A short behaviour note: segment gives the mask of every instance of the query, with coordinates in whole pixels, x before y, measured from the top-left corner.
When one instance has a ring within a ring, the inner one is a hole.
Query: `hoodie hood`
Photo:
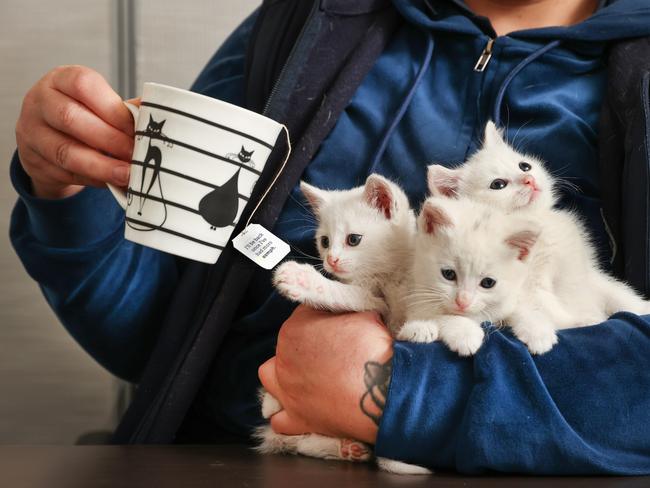
[[[588,42],[606,42],[646,36],[650,36],[650,2],[646,0],[613,0],[603,6],[587,19],[577,24],[566,27],[551,27],[521,30],[510,33],[507,37],[515,37],[524,39],[553,40]],[[393,4],[408,21],[428,29],[445,32],[462,33],[472,35],[486,35],[496,37],[488,19],[474,14],[461,0],[393,0]]]

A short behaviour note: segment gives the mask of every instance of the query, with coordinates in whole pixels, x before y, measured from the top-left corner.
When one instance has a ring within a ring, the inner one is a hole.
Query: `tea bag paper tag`
[[[285,242],[259,224],[250,224],[238,235],[232,240],[233,246],[239,251],[258,265],[265,269],[270,270],[274,268],[290,251],[290,246]]]

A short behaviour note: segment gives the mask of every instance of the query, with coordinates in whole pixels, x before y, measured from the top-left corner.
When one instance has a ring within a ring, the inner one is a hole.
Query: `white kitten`
[[[311,265],[290,261],[279,266],[274,275],[274,284],[279,293],[289,299],[315,308],[338,312],[374,310],[380,312],[389,328],[394,331],[403,324],[405,311],[403,296],[405,288],[405,277],[411,258],[412,243],[415,232],[415,216],[409,205],[408,198],[398,185],[377,174],[371,174],[363,186],[343,191],[326,191],[302,182],[301,188],[318,221],[316,241],[324,269],[338,280],[327,279]],[[315,434],[288,436],[277,434],[267,425],[258,429],[256,435],[260,443],[256,450],[265,453],[296,453],[314,457],[355,461],[368,461],[372,456],[371,447],[358,441],[328,437]],[[380,458],[378,463],[382,469],[402,474],[422,474],[431,472],[425,468]],[[268,393],[261,391],[262,414],[266,419],[282,409],[280,403]]]
[[[326,278],[311,265],[289,261],[279,266],[274,276],[274,284],[277,290],[288,299],[317,308],[337,312],[375,310],[383,313],[386,322],[392,330],[403,323],[403,312],[399,292],[402,288],[405,269],[411,258],[412,239],[415,233],[415,216],[409,205],[408,198],[398,185],[377,174],[372,174],[367,179],[364,186],[342,191],[326,191],[301,182],[301,189],[318,220],[318,227],[315,238],[324,269],[331,275],[337,277],[337,281]]]
[[[532,156],[519,153],[505,142],[501,133],[492,122],[487,122],[483,147],[458,168],[450,169],[437,165],[430,166],[428,177],[431,194],[452,197],[468,197],[492,206],[497,206],[514,214],[526,215],[534,218],[542,225],[540,237],[531,260],[532,271],[530,280],[526,285],[529,290],[529,306],[537,312],[531,314],[523,308],[510,324],[518,337],[529,346],[531,352],[540,354],[550,350],[557,341],[556,329],[589,325],[604,321],[613,313],[624,310],[640,314],[650,312],[650,306],[627,285],[611,277],[600,269],[593,246],[578,215],[572,212],[553,208],[557,202],[556,181],[545,168],[543,162]]]
[[[398,334],[398,339],[420,342],[430,342],[439,338],[453,350],[464,356],[473,354],[481,345],[484,334],[480,325],[482,321],[510,322],[512,315],[521,305],[530,268],[530,257],[539,234],[539,225],[533,220],[512,216],[503,211],[469,199],[452,199],[441,197],[431,197],[425,201],[418,219],[418,230],[415,243],[411,285],[408,297],[407,322]]]

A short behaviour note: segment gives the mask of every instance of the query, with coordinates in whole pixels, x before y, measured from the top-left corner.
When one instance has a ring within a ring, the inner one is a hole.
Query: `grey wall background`
[[[3,0],[0,21],[0,158],[5,166],[0,175],[0,224],[4,230],[0,237],[0,443],[72,443],[83,432],[112,427],[116,388],[114,379],[97,365],[67,334],[47,305],[38,287],[26,274],[9,243],[8,232],[10,213],[16,197],[9,181],[7,168],[15,146],[14,128],[25,92],[47,71],[60,64],[83,64],[96,70],[117,87],[116,0],[58,0],[47,2],[40,0]],[[143,81],[155,81],[186,88],[230,31],[259,4],[258,0],[135,0],[136,26],[135,45],[136,62],[135,87],[141,87]]]

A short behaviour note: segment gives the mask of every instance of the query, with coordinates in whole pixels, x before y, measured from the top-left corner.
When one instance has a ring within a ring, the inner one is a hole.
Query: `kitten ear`
[[[151,124],[155,123],[153,118],[150,112],[150,115],[149,124]]]
[[[443,228],[453,226],[453,222],[447,212],[443,209],[441,205],[430,199],[424,203],[418,218],[418,226],[422,232],[433,235],[439,232]]]
[[[326,191],[322,190],[303,181],[300,182],[300,187],[303,194],[307,200],[314,213],[318,215],[322,206],[326,200]]]
[[[521,261],[525,261],[529,255],[531,250],[537,241],[540,233],[539,227],[533,223],[529,223],[524,230],[521,230],[509,236],[505,239],[506,244],[517,252],[517,259]]]
[[[493,121],[489,120],[487,123],[485,128],[484,135],[483,147],[493,147],[496,145],[501,145],[505,144],[503,136],[503,131],[497,128]]]
[[[428,166],[427,178],[428,188],[432,196],[458,197],[458,188],[460,180],[460,169],[447,168],[438,164],[433,164]]]
[[[378,210],[389,220],[394,217],[397,211],[400,210],[402,205],[407,205],[405,195],[400,196],[401,190],[393,183],[384,177],[377,174],[370,174],[365,182],[364,195],[367,203],[372,207]]]

